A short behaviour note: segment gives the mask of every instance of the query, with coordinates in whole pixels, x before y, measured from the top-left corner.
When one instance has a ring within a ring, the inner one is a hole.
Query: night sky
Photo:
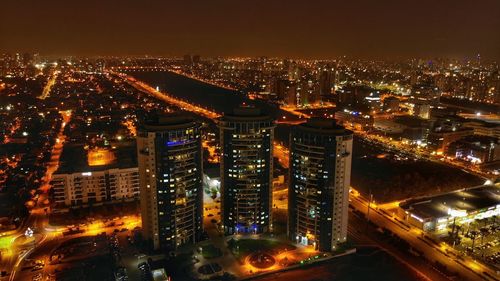
[[[473,57],[480,53],[483,59],[500,60],[500,0],[346,0],[342,1],[280,0],[124,0],[19,0],[5,1],[0,3],[0,52],[35,51],[43,55],[179,55],[194,53],[204,56],[271,56],[313,58],[333,58],[344,55],[366,58],[432,57],[443,56],[463,59]]]

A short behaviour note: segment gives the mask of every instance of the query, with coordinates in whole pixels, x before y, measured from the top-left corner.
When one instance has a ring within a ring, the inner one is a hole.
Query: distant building
[[[322,68],[321,69],[319,82],[320,84],[320,95],[322,96],[326,96],[330,95],[334,92],[335,82],[336,77],[335,76],[335,68],[329,65],[327,65]]]
[[[413,111],[413,115],[419,117],[423,119],[429,119],[430,117],[430,104],[416,103],[414,105]]]
[[[298,104],[297,93],[297,84],[296,82],[285,79],[277,79],[276,82],[276,93],[278,100],[289,106],[295,106]]]
[[[498,138],[489,137],[485,136],[468,136],[450,144],[447,151],[448,155],[465,161],[469,161],[473,163],[479,164],[500,161],[500,142]]]
[[[463,122],[463,127],[473,129],[474,134],[477,135],[493,137],[499,139],[500,139],[500,124],[496,123],[491,123],[479,120],[467,120]]]
[[[384,99],[383,104],[383,110],[387,112],[397,112],[399,111],[399,107],[400,101],[398,98],[394,97],[391,96]]]
[[[399,124],[403,126],[403,130],[399,137],[406,139],[410,141],[417,142],[425,142],[428,136],[429,130],[432,126],[432,124],[429,120],[418,117],[403,115],[405,116],[397,116],[393,118],[394,123]]]
[[[432,105],[438,105],[440,100],[441,93],[437,87],[432,87],[428,85],[424,85],[420,84],[413,87],[412,91],[412,95],[414,99],[420,101],[424,101]]]
[[[336,124],[334,120],[328,119],[311,119],[304,123],[293,127],[290,137],[290,163],[289,212],[288,235],[292,241],[307,245],[313,245],[321,251],[333,251],[338,244],[346,241],[347,234],[348,198],[351,174],[352,145],[353,137],[352,132]]]
[[[142,227],[145,238],[151,241],[154,249],[176,249],[183,244],[199,242],[202,232],[203,197],[202,176],[202,164],[201,125],[189,117],[175,114],[162,116],[153,116],[143,121],[139,127],[137,139],[141,196],[140,197],[141,205]]]
[[[288,80],[298,80],[300,77],[301,72],[299,66],[296,62],[292,61],[287,61],[286,63],[288,66]]]
[[[394,119],[388,119],[378,118],[374,120],[374,122],[373,127],[377,130],[378,130],[385,133],[392,134],[402,134],[406,128],[406,127],[408,127],[403,124],[394,121]]]
[[[258,233],[267,232],[272,229],[271,207],[272,199],[273,144],[275,123],[273,119],[256,108],[237,108],[231,114],[226,114],[219,120],[220,136],[222,153],[221,162],[221,213],[224,230],[226,234],[245,233]]]
[[[66,211],[70,208],[76,208],[128,201],[133,201],[139,199],[139,179],[137,163],[135,156],[135,146],[130,146],[120,147],[113,151],[105,149],[101,149],[86,151],[82,145],[65,145],[61,158],[59,168],[52,176],[51,184],[53,191],[53,209],[57,212]],[[95,158],[97,154],[105,155],[110,158],[97,161]]]
[[[363,130],[367,131],[373,128],[374,124],[374,118],[370,115],[355,111],[346,110],[342,111],[335,111],[335,118],[339,123],[351,128],[358,130]]]
[[[487,218],[500,215],[500,187],[493,185],[485,185],[483,186],[475,187],[418,199],[412,199],[399,204],[397,214],[401,219],[422,230],[428,232],[447,233],[447,227],[454,223],[458,224],[469,223],[475,220]]]
[[[447,151],[449,145],[454,142],[465,137],[473,134],[473,129],[467,128],[459,128],[461,129],[453,130],[449,131],[449,130],[434,131],[429,133],[427,140],[428,146],[432,149],[437,153],[443,153]]]
[[[381,102],[379,90],[374,92],[370,92],[364,99],[363,103],[369,108],[370,112],[376,112],[380,111],[381,107]]]
[[[320,89],[318,83],[314,82],[311,80],[306,80],[308,81],[303,81],[302,85],[302,89],[300,103],[302,106],[316,103],[321,102],[322,95],[320,95]]]
[[[188,65],[192,65],[193,61],[192,56],[190,54],[186,54],[185,56],[184,54],[183,60],[184,64]]]
[[[197,64],[201,62],[200,55],[193,55],[192,58],[192,62],[195,64]]]

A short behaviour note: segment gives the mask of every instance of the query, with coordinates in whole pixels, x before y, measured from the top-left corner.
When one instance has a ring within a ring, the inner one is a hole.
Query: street
[[[453,254],[453,249],[444,244],[437,245],[425,237],[423,231],[403,224],[394,219],[390,214],[378,208],[371,205],[368,219],[380,227],[384,227],[402,239],[406,241],[414,248],[423,253],[424,256],[432,262],[438,262],[446,267],[449,271],[457,273],[468,280],[476,280],[479,278],[486,280],[498,280],[498,278],[489,276],[496,276],[496,272],[484,265],[467,257],[457,256]],[[368,212],[368,201],[360,196],[356,196],[350,195],[351,203],[354,208],[366,216]],[[484,274],[485,271],[488,275]]]
[[[9,251],[10,255],[6,256],[2,255],[1,264],[2,268],[7,272],[8,278],[3,280],[15,281],[16,274],[19,270],[24,258],[30,255],[37,246],[41,245],[46,241],[53,239],[55,234],[46,230],[48,223],[48,217],[47,213],[48,203],[48,192],[50,188],[50,182],[52,175],[57,169],[64,141],[64,127],[70,121],[71,113],[67,112],[60,112],[63,118],[63,122],[59,131],[51,153],[51,157],[42,183],[40,187],[38,198],[35,202],[35,206],[31,209],[29,217],[25,221],[15,232],[1,239],[11,239],[12,242]],[[32,237],[26,237],[25,232],[29,229],[33,231]]]

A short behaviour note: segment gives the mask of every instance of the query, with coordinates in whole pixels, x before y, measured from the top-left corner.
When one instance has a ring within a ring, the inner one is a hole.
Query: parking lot
[[[500,224],[498,224],[496,216],[486,219],[478,220],[459,226],[459,231],[460,244],[455,247],[463,253],[478,259],[490,265],[494,266],[498,269],[500,269]]]

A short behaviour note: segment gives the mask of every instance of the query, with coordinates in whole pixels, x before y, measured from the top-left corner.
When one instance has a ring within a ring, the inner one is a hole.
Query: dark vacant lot
[[[455,190],[467,187],[477,186],[485,182],[483,179],[467,173],[459,169],[436,163],[424,160],[408,158],[404,155],[399,155],[385,151],[378,145],[355,138],[353,152],[351,185],[364,194],[369,194],[370,189],[377,201],[384,202],[418,196],[438,193]],[[378,158],[381,154],[384,154],[383,158]]]

